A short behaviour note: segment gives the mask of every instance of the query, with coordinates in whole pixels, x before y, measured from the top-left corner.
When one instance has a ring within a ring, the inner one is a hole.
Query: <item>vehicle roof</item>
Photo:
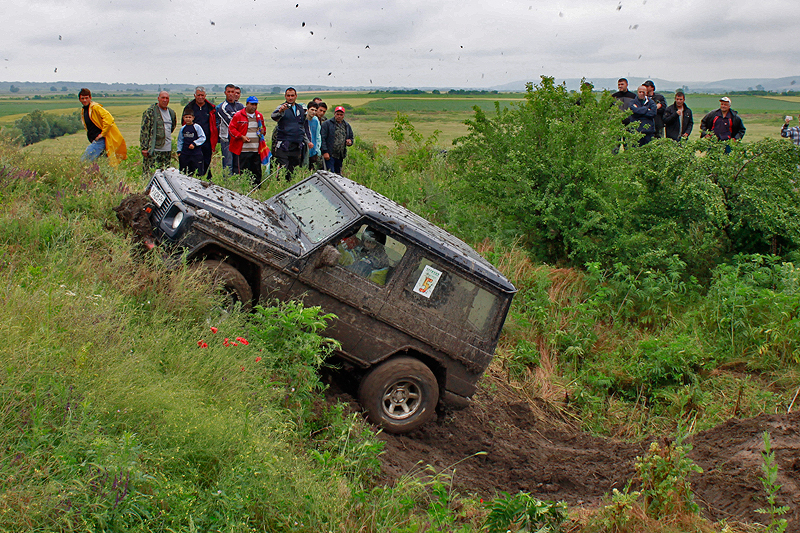
[[[440,256],[507,293],[515,293],[516,289],[511,282],[490,263],[480,255],[471,247],[446,231],[397,203],[366,187],[340,175],[325,171],[318,171],[315,175],[330,183],[335,190],[352,203],[356,210],[416,242],[436,255]]]

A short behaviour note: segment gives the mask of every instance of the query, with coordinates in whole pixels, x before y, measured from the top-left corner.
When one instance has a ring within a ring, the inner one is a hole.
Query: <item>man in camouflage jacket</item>
[[[158,102],[152,105],[143,113],[140,134],[140,146],[143,159],[143,169],[145,173],[150,173],[153,168],[165,168],[170,166],[172,155],[172,134],[177,124],[177,119],[175,111],[168,107],[169,101],[169,92],[161,91],[158,96]]]

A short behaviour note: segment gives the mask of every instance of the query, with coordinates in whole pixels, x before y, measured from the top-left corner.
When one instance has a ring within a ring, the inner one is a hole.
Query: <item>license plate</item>
[[[158,207],[161,207],[165,200],[166,200],[166,196],[161,190],[154,186],[151,186],[149,194],[150,198],[155,202]]]

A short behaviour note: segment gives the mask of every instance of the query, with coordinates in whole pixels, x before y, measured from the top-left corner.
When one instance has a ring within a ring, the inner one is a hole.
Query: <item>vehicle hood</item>
[[[156,172],[152,182],[162,186],[164,192],[170,201],[179,201],[189,207],[194,208],[198,219],[202,220],[210,215],[215,218],[225,222],[266,240],[279,247],[299,256],[303,250],[301,244],[295,236],[296,230],[288,219],[277,211],[278,207],[271,203],[265,203],[206,181],[184,175],[174,168]]]

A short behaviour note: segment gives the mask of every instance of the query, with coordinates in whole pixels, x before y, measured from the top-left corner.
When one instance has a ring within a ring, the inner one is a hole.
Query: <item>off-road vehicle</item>
[[[246,307],[263,299],[297,299],[337,316],[326,334],[342,343],[338,354],[356,370],[360,378],[359,399],[372,421],[395,433],[408,432],[433,419],[438,402],[464,408],[476,389],[476,383],[491,361],[515,288],[498,270],[462,241],[391,200],[338,174],[320,171],[264,202],[169,169],[155,172],[145,192],[148,206],[133,216],[152,246],[158,243],[175,254],[211,268],[229,296]]]

